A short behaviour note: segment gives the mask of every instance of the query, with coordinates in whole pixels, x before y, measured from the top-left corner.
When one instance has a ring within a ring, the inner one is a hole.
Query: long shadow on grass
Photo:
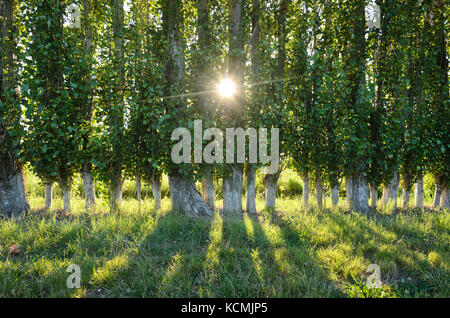
[[[2,273],[0,281],[4,287],[9,289],[7,293],[0,292],[3,296],[68,297],[76,295],[90,297],[164,297],[194,296],[198,295],[197,278],[203,270],[206,248],[208,244],[211,219],[190,219],[184,216],[161,212],[157,214],[149,213],[138,215],[117,214],[95,215],[83,215],[62,221],[49,219],[43,226],[39,219],[27,220],[22,231],[30,232],[18,242],[23,251],[20,255],[11,259],[11,265]],[[80,265],[82,290],[66,288],[66,280],[69,274],[65,270],[70,263]],[[35,243],[32,239],[39,239]]]
[[[143,238],[139,243],[138,249],[130,259],[126,271],[122,271],[121,278],[123,285],[119,288],[115,285],[115,296],[123,296],[118,294],[128,290],[130,296],[139,297],[193,297],[197,296],[196,284],[197,278],[203,270],[203,262],[208,242],[211,220],[207,218],[191,219],[182,215],[171,212],[159,218],[153,231]]]
[[[214,225],[216,235],[212,238],[208,253],[205,262],[205,272],[207,279],[203,282],[206,288],[205,295],[211,297],[262,297],[266,296],[261,281],[261,273],[254,267],[254,256],[252,259],[252,250],[254,254],[261,253],[261,243],[254,238],[249,237],[247,224],[248,218],[240,216],[216,216],[215,227]]]
[[[266,219],[251,218],[245,215],[244,218],[223,217],[222,236],[221,243],[218,250],[220,261],[214,271],[214,277],[209,287],[208,294],[217,297],[311,297],[315,296],[323,297],[336,295],[334,286],[326,277],[319,267],[315,265],[314,260],[311,256],[309,246],[300,240],[296,234],[287,226],[279,226]]]
[[[286,297],[340,297],[342,295],[333,282],[327,278],[325,271],[318,265],[313,253],[312,245],[304,239],[300,229],[297,228],[284,217],[273,214],[267,214],[265,218],[259,218],[255,228],[257,232],[261,232],[270,244],[269,253],[280,269],[278,278],[281,282],[281,286],[279,296]],[[274,229],[272,234],[270,228]],[[274,234],[278,232],[278,236]]]
[[[437,268],[433,266],[423,257],[419,257],[419,253],[427,253],[425,249],[413,242],[408,242],[408,238],[401,233],[396,233],[391,231],[381,223],[376,216],[373,222],[375,229],[367,223],[371,221],[363,216],[353,214],[352,220],[353,224],[350,222],[349,215],[341,215],[334,213],[329,213],[329,219],[340,226],[344,231],[345,235],[356,248],[358,252],[363,254],[366,259],[371,263],[379,263],[382,267],[382,278],[386,279],[386,273],[383,273],[383,265],[391,268],[392,273],[388,283],[394,282],[400,280],[400,285],[418,292],[431,293],[436,292],[440,294],[448,294],[448,287],[445,287],[449,278],[449,274],[441,268]]]

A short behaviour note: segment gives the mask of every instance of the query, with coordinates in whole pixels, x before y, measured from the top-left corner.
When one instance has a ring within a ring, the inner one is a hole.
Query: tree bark
[[[402,197],[403,207],[405,209],[409,207],[410,194],[410,190],[405,188],[404,188],[402,193]]]
[[[420,173],[416,184],[415,185],[415,207],[418,208],[422,209],[423,208],[424,198],[423,178],[423,177]]]
[[[372,183],[369,184],[370,190],[371,206],[376,209],[377,208],[378,196],[378,186]]]
[[[60,180],[59,185],[60,186],[63,196],[63,207],[65,212],[71,212],[71,186],[69,182],[61,182]]]
[[[124,0],[112,0],[113,7],[112,14],[112,23],[114,47],[113,50],[113,61],[115,65],[118,77],[113,88],[113,108],[110,114],[110,127],[113,138],[111,142],[112,146],[112,158],[109,163],[109,167],[111,172],[110,199],[111,211],[115,212],[119,210],[122,199],[122,188],[124,180],[122,176],[123,160],[123,151],[124,111],[125,72],[124,57]]]
[[[212,211],[215,209],[215,191],[214,186],[213,177],[212,173],[206,171],[205,175],[202,180],[202,191],[204,201],[205,201]]]
[[[449,209],[450,207],[450,188],[447,186],[443,188],[440,199],[440,207],[444,209]]]
[[[323,208],[323,185],[321,176],[320,175],[316,177],[316,183],[315,181],[316,189],[316,197],[318,208],[321,209]]]
[[[250,214],[257,214],[256,207],[256,167],[248,163],[245,169],[246,179],[246,212]]]
[[[140,179],[138,175],[136,175],[136,182],[137,196],[137,200],[140,207],[141,204],[141,183]]]
[[[384,207],[387,207],[392,204],[392,208],[396,209],[397,205],[398,192],[399,184],[399,175],[398,171],[395,171],[390,183],[389,184],[384,186],[383,190],[382,203]]]
[[[152,192],[154,200],[154,205],[155,211],[157,211],[161,209],[161,177],[160,175],[158,176],[153,176],[151,179],[151,184]]]
[[[26,195],[25,187],[24,182],[23,172],[20,170],[14,174],[6,180],[0,180],[0,214],[5,215],[11,217],[19,216],[28,211],[30,208]]]
[[[435,180],[435,189],[433,203],[433,207],[436,208],[439,206],[440,202],[441,195],[442,191],[442,185],[440,179],[441,178],[436,177]]]
[[[308,207],[309,197],[309,176],[308,172],[305,172],[303,176],[303,205],[306,209]]]
[[[123,180],[120,174],[115,176],[113,176],[113,177],[110,188],[110,198],[111,212],[116,212],[120,209],[121,201],[122,203],[123,185]]]
[[[266,174],[264,178],[265,194],[265,207],[266,209],[270,209],[275,208],[276,200],[276,195],[278,184],[279,176],[279,172],[278,172],[274,174]]]
[[[85,197],[85,206],[86,212],[88,212],[92,210],[95,210],[96,206],[96,202],[95,187],[93,179],[91,173],[91,164],[85,164],[83,168],[83,173],[82,171],[83,179],[83,185]]]
[[[403,185],[402,198],[403,208],[405,209],[409,207],[409,203],[411,190],[412,186],[412,176],[406,173],[403,176],[403,182],[402,187]]]
[[[359,173],[358,175],[353,176],[351,183],[351,188],[350,192],[351,194],[350,205],[350,209],[354,211],[365,213],[369,212],[368,198],[369,200],[369,192],[367,180],[363,174]]]
[[[333,186],[332,187],[331,192],[331,196],[332,206],[335,207],[338,205],[339,199],[339,185],[337,184]]]
[[[51,183],[46,183],[45,186],[45,210],[50,210],[52,207],[53,191],[53,187]]]
[[[172,204],[172,210],[180,212],[190,217],[208,216],[212,216],[213,212],[210,208],[205,202],[196,188],[194,181],[186,178],[182,175],[178,174],[173,174],[169,176],[169,182],[170,192]]]
[[[18,97],[17,90],[18,84],[17,77],[18,69],[16,60],[17,52],[17,31],[15,17],[15,11],[16,1],[10,0],[0,1],[0,42],[2,45],[0,51],[0,102],[6,109],[6,118],[10,120],[0,120],[0,215],[13,216],[19,216],[29,210],[29,204],[26,195],[22,166],[18,159],[14,156],[15,150],[13,145],[15,137],[9,134],[13,129],[14,122],[19,123],[21,114],[20,107],[16,108],[14,104],[18,103]],[[0,118],[3,119],[3,110],[1,110]]]
[[[259,81],[260,73],[260,25],[261,9],[259,0],[252,0],[251,23],[252,27],[251,28],[252,33],[250,41],[251,45],[250,49],[251,57],[251,65],[252,75],[251,79],[255,81]],[[246,212],[249,214],[257,214],[256,205],[256,172],[257,168],[248,162],[245,169],[246,181]],[[262,94],[261,93],[261,86],[256,86],[252,91],[251,99],[253,103],[252,110],[253,114],[259,113],[262,103],[260,102]]]
[[[351,177],[350,176],[346,176],[345,178],[346,196],[346,201],[349,206],[350,206],[351,202],[352,195],[352,191],[353,187],[352,182],[353,181]]]
[[[241,215],[243,211],[242,210],[242,192],[243,174],[243,170],[242,165],[236,164],[231,164],[231,175],[223,177],[223,211],[224,215]]]

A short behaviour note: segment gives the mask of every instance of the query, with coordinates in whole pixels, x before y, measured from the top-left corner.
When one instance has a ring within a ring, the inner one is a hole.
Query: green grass
[[[21,219],[0,219],[0,296],[5,297],[425,297],[449,297],[449,262],[450,216],[449,211],[411,210],[393,213],[373,212],[368,216],[339,209],[302,209],[299,198],[279,199],[277,212],[262,211],[258,217],[227,218],[216,214],[213,218],[190,219],[170,211],[170,199],[164,198],[161,212],[154,213],[152,199],[146,198],[139,209],[136,200],[126,198],[119,214],[110,214],[104,200],[100,199],[97,213],[85,214],[83,199],[74,198],[72,215],[64,215],[57,210],[63,206],[59,197],[55,201],[54,210],[45,212],[37,209],[43,205],[43,198],[31,197],[32,212]],[[368,288],[365,283],[367,266],[372,263],[380,265],[383,285],[381,289]],[[82,272],[82,285],[80,289],[66,288],[66,269],[71,263],[80,265]],[[16,256],[9,256],[9,246],[18,243],[22,252]],[[257,206],[262,209],[264,202],[258,199]]]

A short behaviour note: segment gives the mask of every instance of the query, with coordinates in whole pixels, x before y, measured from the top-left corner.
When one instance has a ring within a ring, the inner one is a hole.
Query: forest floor
[[[302,209],[299,198],[277,200],[278,210],[274,212],[262,211],[258,216],[224,217],[217,214],[212,218],[191,219],[170,211],[170,199],[163,199],[163,209],[157,213],[152,210],[152,199],[145,199],[139,209],[136,199],[125,199],[120,213],[113,214],[107,213],[106,203],[99,201],[98,213],[84,213],[82,198],[73,198],[73,213],[65,214],[59,209],[62,204],[61,199],[55,199],[55,210],[43,211],[36,208],[43,205],[43,198],[31,198],[32,212],[20,219],[0,219],[0,297],[450,297],[450,214],[448,210],[373,211],[367,216],[341,209]],[[81,267],[81,289],[69,289],[65,283],[69,275],[66,270],[71,263]],[[366,269],[371,264],[378,264],[381,270],[382,288],[368,288]],[[17,255],[10,255],[9,247],[17,243],[19,250]],[[258,199],[257,207],[262,209],[264,202]]]

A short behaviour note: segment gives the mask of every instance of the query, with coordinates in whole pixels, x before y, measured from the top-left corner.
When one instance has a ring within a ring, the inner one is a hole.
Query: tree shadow
[[[196,283],[203,268],[203,261],[206,251],[211,223],[211,218],[199,218],[193,219],[177,213],[170,212],[158,218],[154,229],[140,240],[138,248],[131,255],[128,266],[121,274],[122,285],[118,289],[116,280],[113,287],[116,291],[111,295],[124,297],[118,293],[129,290],[129,296],[136,297],[197,297]]]
[[[415,242],[413,237],[409,238],[402,233],[395,232],[388,226],[384,224],[385,216],[381,216],[381,221],[377,215],[372,218],[357,215],[356,214],[351,223],[349,217],[342,217],[335,213],[329,213],[329,220],[340,226],[345,234],[345,238],[349,240],[354,247],[354,253],[363,255],[368,262],[377,264],[381,266],[382,281],[388,284],[403,286],[414,289],[418,292],[432,293],[437,290],[440,294],[444,289],[442,283],[442,279],[448,282],[448,272],[440,268],[436,268],[429,263],[426,256],[429,250],[420,246]],[[368,223],[373,220],[372,224]]]
[[[255,232],[264,237],[268,245],[268,254],[277,264],[278,269],[276,277],[280,281],[281,291],[278,296],[285,297],[342,297],[343,295],[335,285],[333,281],[329,279],[324,269],[319,265],[314,253],[313,246],[304,237],[301,230],[277,212],[273,212],[257,219],[255,227]],[[269,233],[274,230],[279,233]]]

